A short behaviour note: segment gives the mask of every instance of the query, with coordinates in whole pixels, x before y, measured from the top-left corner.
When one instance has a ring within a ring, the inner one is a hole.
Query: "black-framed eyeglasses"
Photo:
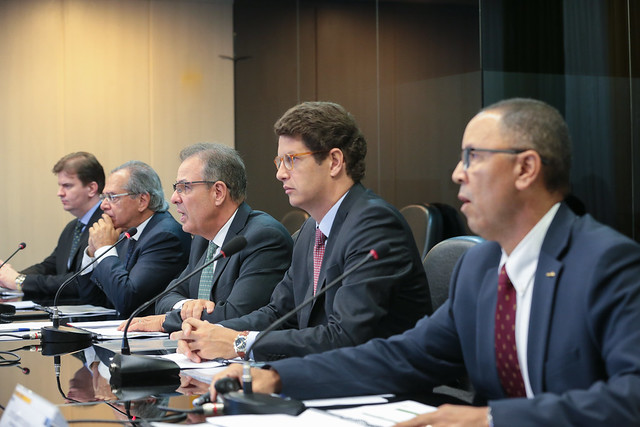
[[[117,202],[119,198],[123,197],[124,196],[131,196],[136,195],[136,193],[126,192],[124,193],[116,194],[104,193],[99,195],[100,201],[108,200],[110,204],[111,203]]]
[[[298,157],[308,155],[328,152],[330,150],[323,150],[319,151],[312,151],[300,153],[286,154],[282,156],[276,156],[274,159],[274,163],[277,169],[280,169],[281,164],[283,164],[287,170],[293,170],[294,166],[294,160]]]
[[[191,186],[198,184],[213,184],[218,181],[199,180],[197,181],[193,181],[177,182],[173,184],[173,189],[179,194],[185,193],[186,195],[191,190]]]
[[[461,159],[463,165],[463,169],[466,171],[470,164],[472,158],[471,154],[475,152],[501,153],[506,154],[511,154],[513,155],[522,153],[531,149],[495,149],[481,148],[467,147],[462,150]]]

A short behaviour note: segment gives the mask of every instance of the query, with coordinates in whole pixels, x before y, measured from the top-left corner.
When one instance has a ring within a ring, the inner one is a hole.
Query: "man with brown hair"
[[[86,152],[75,152],[62,157],[54,166],[52,172],[57,175],[58,185],[58,193],[64,209],[77,218],[68,223],[60,235],[57,245],[52,254],[43,261],[19,272],[7,263],[0,271],[0,286],[26,292],[52,295],[56,293],[60,285],[79,269],[82,261],[82,254],[87,245],[89,229],[93,223],[100,219],[102,212],[100,208],[100,196],[105,184],[105,176],[103,168],[94,155]],[[72,285],[65,290],[65,295],[77,294],[77,289]]]
[[[276,177],[281,182],[292,206],[305,210],[311,216],[302,226],[296,241],[290,268],[275,289],[268,305],[239,318],[219,322],[223,327],[188,318],[182,325],[182,331],[172,334],[172,338],[180,338],[178,350],[194,360],[241,356],[250,347],[254,358],[264,360],[303,355],[363,343],[374,337],[387,337],[412,327],[418,319],[432,310],[425,274],[410,229],[398,211],[360,183],[365,171],[366,142],[353,117],[342,106],[328,102],[307,102],[291,108],[275,125],[275,132],[278,137],[278,155],[275,159]],[[342,279],[341,283],[304,308],[281,329],[268,334],[253,348],[251,344],[259,333],[288,312],[307,297],[313,295],[363,259],[371,249],[377,248],[382,243],[391,248],[386,256],[365,264]]]

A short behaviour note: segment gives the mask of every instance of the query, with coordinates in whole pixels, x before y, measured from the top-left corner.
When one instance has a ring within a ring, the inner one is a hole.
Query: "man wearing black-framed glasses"
[[[510,99],[486,107],[468,123],[462,141],[462,150],[474,148],[479,157],[459,161],[452,175],[470,229],[488,240],[467,250],[458,261],[451,277],[450,298],[430,317],[421,319],[412,330],[386,340],[373,340],[361,346],[306,357],[273,362],[269,370],[253,370],[253,392],[280,392],[299,399],[389,393],[400,395],[419,395],[466,373],[475,390],[474,406],[444,405],[396,426],[400,427],[435,426],[640,426],[640,244],[587,216],[578,216],[562,201],[570,189],[571,146],[567,124],[556,109],[536,99]],[[241,369],[233,367],[219,375],[242,379]]]
[[[224,244],[240,234],[248,240],[247,247],[231,257],[220,259],[156,302],[155,315],[138,318],[130,325],[130,330],[157,331],[174,331],[180,329],[183,319],[194,318],[215,322],[240,316],[262,306],[268,302],[274,288],[284,274],[290,263],[293,242],[287,230],[277,221],[266,213],[254,210],[245,202],[247,181],[244,163],[236,150],[219,144],[199,143],[184,148],[180,154],[181,163],[178,169],[171,200],[175,205],[184,231],[194,235],[189,263],[176,281],[188,275],[195,269],[215,256]]]

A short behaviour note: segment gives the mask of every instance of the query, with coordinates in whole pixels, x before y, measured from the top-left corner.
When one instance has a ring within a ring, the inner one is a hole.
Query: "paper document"
[[[91,332],[100,340],[118,339],[123,337],[124,332],[116,330],[123,320],[110,320],[108,321],[73,322],[68,324],[70,325]],[[168,333],[164,332],[127,332],[127,338],[158,337],[168,337]]]
[[[4,302],[3,304],[15,306],[16,310],[25,310],[34,309],[36,308],[36,304],[32,301],[15,301],[13,302]]]
[[[388,399],[395,396],[392,394],[384,394],[382,395],[375,395],[359,396],[336,398],[316,399],[303,401],[303,402],[307,408],[316,407],[320,408],[323,407],[348,406],[361,405],[388,403]]]
[[[252,425],[263,426],[293,427],[308,426],[320,426],[343,427],[363,426],[361,424],[336,417],[326,412],[315,409],[307,409],[302,414],[295,416],[280,414],[258,415],[238,415],[211,417],[207,418],[207,421],[210,425],[222,427],[244,427]]]
[[[116,315],[117,311],[113,309],[86,304],[82,305],[67,305],[57,306],[60,316],[69,317],[88,317],[93,316]],[[37,306],[41,309],[50,313],[53,313],[53,307],[43,306]]]
[[[435,411],[435,407],[426,405],[413,401],[403,401],[378,405],[361,406],[353,408],[329,410],[328,412],[344,419],[355,420],[368,426],[383,427],[392,426],[397,423],[411,419],[420,414]]]
[[[16,290],[14,289],[10,289],[2,287],[0,287],[0,295],[4,298],[9,298],[20,297],[24,296],[24,293]]]

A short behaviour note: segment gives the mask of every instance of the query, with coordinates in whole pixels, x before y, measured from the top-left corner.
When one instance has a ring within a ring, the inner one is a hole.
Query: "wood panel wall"
[[[39,262],[53,250],[62,227],[73,217],[62,209],[56,194],[56,178],[50,170],[58,159],[71,151],[94,152],[107,172],[126,161],[135,159],[147,162],[158,172],[169,198],[179,162],[178,155],[180,148],[195,142],[212,141],[234,146],[233,62],[219,56],[233,56],[232,0],[3,0],[0,4],[0,181],[3,185],[4,202],[0,210],[0,258],[5,258],[23,240],[28,248],[14,259],[13,265],[20,268]]]

